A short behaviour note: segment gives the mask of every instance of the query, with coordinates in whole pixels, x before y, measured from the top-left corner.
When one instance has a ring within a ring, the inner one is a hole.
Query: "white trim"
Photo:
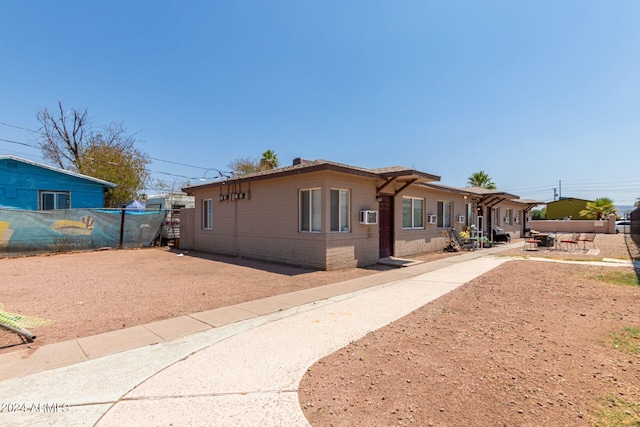
[[[113,183],[103,180],[78,173],[66,170],[43,164],[33,161],[25,159],[10,155],[0,155],[0,160],[11,160],[20,162],[61,173],[75,177],[92,181],[111,187],[116,187],[118,184]]]

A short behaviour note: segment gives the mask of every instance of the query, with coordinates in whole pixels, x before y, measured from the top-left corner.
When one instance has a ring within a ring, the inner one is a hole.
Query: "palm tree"
[[[260,168],[264,170],[274,169],[279,166],[279,161],[277,156],[274,151],[269,149],[263,152],[261,158],[259,162]]]
[[[482,170],[474,173],[469,177],[467,182],[468,186],[480,187],[488,189],[495,189],[497,188],[495,184],[491,179],[487,173]]]
[[[589,219],[604,219],[607,215],[612,214],[616,214],[617,210],[612,199],[605,197],[597,198],[595,201],[586,203],[586,208],[580,211],[580,216]]]

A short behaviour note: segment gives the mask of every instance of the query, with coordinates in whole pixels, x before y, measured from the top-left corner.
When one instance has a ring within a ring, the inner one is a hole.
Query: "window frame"
[[[500,211],[500,207],[496,207],[492,208],[492,220],[493,226],[500,226],[501,224]]]
[[[349,189],[337,188],[330,188],[330,231],[333,233],[349,233],[351,230],[351,192]],[[337,216],[337,221],[338,219],[337,229],[334,229],[334,205],[334,201],[333,197],[336,191],[338,197]],[[346,195],[346,208],[344,205],[343,195]],[[342,223],[346,221],[346,225]]]
[[[322,233],[322,191],[321,187],[315,187],[313,188],[305,188],[299,190],[299,213],[298,217],[299,217],[298,231],[302,233]],[[308,193],[309,207],[303,206],[303,193]],[[308,229],[303,229],[304,221],[302,216],[307,214],[308,218],[304,218],[308,220]],[[315,206],[314,200],[319,206]],[[317,191],[317,196],[313,196]]]
[[[422,197],[403,196],[402,201],[402,226],[403,230],[408,230],[425,229],[425,213],[426,199]],[[405,223],[405,201],[410,201],[409,211],[411,224],[408,227]],[[421,205],[420,220],[421,224],[416,224],[416,201],[420,201]]]
[[[473,223],[473,212],[474,212],[472,203],[465,203],[466,217],[466,226],[469,227],[474,224]]]
[[[437,200],[437,221],[436,225],[440,228],[452,228],[453,226],[452,216],[453,208],[453,202],[449,200],[450,201],[444,200]],[[444,207],[448,207],[448,221],[446,221],[447,217],[447,211]]]
[[[213,225],[212,221],[213,219],[213,199],[202,199],[202,230],[213,230]]]
[[[39,193],[39,210],[43,211],[54,210],[62,210],[71,208],[71,202],[70,191],[40,190]],[[53,195],[53,208],[49,209],[45,209],[44,204],[45,206],[44,199],[45,195]],[[62,207],[58,207],[58,196],[63,195],[66,197],[66,206]]]
[[[513,209],[511,208],[506,208],[505,211],[505,225],[512,225],[513,223]]]

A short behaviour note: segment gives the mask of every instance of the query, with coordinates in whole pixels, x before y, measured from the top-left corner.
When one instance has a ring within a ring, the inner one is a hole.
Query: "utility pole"
[[[553,188],[554,194],[554,201],[558,200],[557,199],[557,188]]]
[[[562,197],[561,182],[561,180],[559,180],[559,199],[563,198]]]

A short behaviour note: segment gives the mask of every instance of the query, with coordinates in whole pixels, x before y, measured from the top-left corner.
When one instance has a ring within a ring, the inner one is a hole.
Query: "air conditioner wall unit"
[[[465,223],[465,216],[458,216],[457,218],[457,222],[462,224]]]
[[[432,224],[436,224],[437,222],[437,215],[428,215],[427,218],[428,223]]]
[[[366,210],[362,210],[359,212],[359,216],[360,224],[372,225],[378,223],[378,211]]]

